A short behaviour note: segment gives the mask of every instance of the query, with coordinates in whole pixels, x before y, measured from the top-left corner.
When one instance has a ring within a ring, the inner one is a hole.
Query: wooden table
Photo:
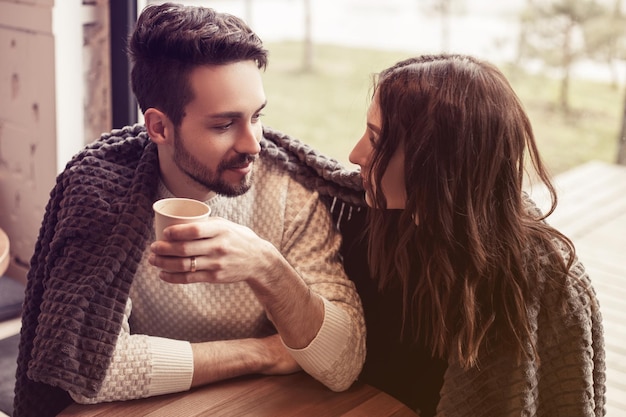
[[[182,393],[166,395],[138,400],[90,405],[72,404],[58,416],[63,417],[77,416],[86,417],[126,417],[139,416],[162,417],[187,417],[196,416],[229,417],[246,416],[263,417],[292,416],[333,417],[337,416],[416,417],[416,413],[392,397],[368,385],[356,382],[349,390],[339,393],[333,392],[305,373],[301,372],[285,376],[258,376],[239,378],[207,386]]]

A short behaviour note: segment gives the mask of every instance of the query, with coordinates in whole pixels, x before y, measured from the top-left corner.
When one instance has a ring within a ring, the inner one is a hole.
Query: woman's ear
[[[155,144],[164,144],[168,141],[169,135],[169,131],[171,124],[168,117],[160,110],[153,108],[148,108],[144,114],[144,122],[150,138]]]

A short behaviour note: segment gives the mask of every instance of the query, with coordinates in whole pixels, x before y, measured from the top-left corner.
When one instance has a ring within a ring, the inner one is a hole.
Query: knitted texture
[[[539,417],[570,416],[599,417],[605,415],[605,355],[602,322],[598,301],[587,272],[579,260],[575,259],[568,276],[563,278],[547,275],[548,267],[540,277],[540,285],[534,290],[537,296],[528,311],[532,334],[539,360],[524,360],[520,363],[508,347],[500,343],[487,344],[478,361],[478,365],[470,370],[462,369],[453,358],[449,358],[449,365],[445,374],[437,415],[449,417],[472,417],[535,416]],[[527,212],[534,217],[540,217],[541,212],[525,192],[523,196]],[[555,240],[555,244],[566,261],[572,255],[563,244]],[[549,249],[545,248],[543,259],[548,262],[547,253]]]
[[[486,349],[475,368],[464,370],[451,360],[445,374],[437,416],[449,417],[556,416],[580,416],[597,417],[605,415],[605,364],[601,317],[591,284],[582,264],[576,261],[566,282],[557,282],[551,277],[545,277],[539,297],[529,312],[535,341],[540,362],[526,360],[518,364],[516,356],[501,345],[492,344]],[[566,310],[561,309],[565,297]]]
[[[56,414],[70,402],[66,389],[80,386],[85,393],[96,391],[114,348],[131,280],[142,253],[132,249],[144,243],[151,230],[139,218],[150,216],[151,197],[156,189],[158,174],[156,147],[148,143],[147,135],[137,127],[129,127],[103,136],[72,159],[58,178],[47,205],[28,275],[18,360],[14,415],[41,416]],[[109,230],[105,241],[92,241],[86,236],[93,228]],[[125,192],[126,201],[121,203],[113,197]],[[73,190],[71,199],[63,198],[67,190]],[[71,244],[78,239],[85,244],[81,246]],[[86,363],[89,369],[80,369]]]
[[[439,389],[440,399],[436,414],[434,408],[431,415],[442,417],[564,417],[579,416],[597,417],[605,415],[605,357],[602,321],[598,302],[589,277],[582,264],[576,259],[567,277],[550,275],[553,268],[546,268],[539,276],[539,285],[533,289],[534,298],[528,310],[532,340],[536,345],[539,361],[517,361],[517,356],[507,344],[489,342],[481,348],[477,366],[471,369],[460,368],[455,357],[446,357],[448,365]],[[429,369],[412,367],[420,353],[420,344],[413,344],[410,338],[401,339],[401,326],[393,327],[402,320],[401,312],[393,306],[402,304],[402,293],[390,291],[380,292],[368,276],[366,263],[367,249],[367,237],[363,240],[361,231],[367,226],[367,212],[343,222],[344,265],[349,276],[356,281],[365,311],[368,335],[368,355],[361,378],[374,386],[390,389],[391,393],[413,407],[420,406],[415,401],[423,396],[424,384],[438,384],[437,369],[426,361],[421,361],[432,371],[424,378],[423,373],[429,373]],[[526,210],[537,219],[541,214],[526,193],[524,199]],[[564,245],[556,244],[561,256],[568,260],[572,255]],[[548,262],[547,253],[552,248],[542,247],[539,252],[545,254],[541,258]]]
[[[244,195],[233,197],[215,195],[205,202],[210,206],[212,215],[246,226],[276,247],[307,283],[310,290],[327,300],[324,324],[313,343],[297,353],[304,359],[300,366],[309,365],[307,372],[331,388],[344,387],[354,382],[365,354],[363,339],[364,327],[360,305],[352,282],[347,280],[337,256],[340,240],[338,233],[329,233],[329,219],[327,211],[315,194],[285,174],[283,170],[262,156],[254,166],[252,187]],[[178,345],[177,349],[188,351],[188,357],[161,354],[161,338],[194,342],[265,337],[276,332],[254,293],[245,282],[216,285],[201,283],[181,285],[167,283],[158,278],[159,269],[148,263],[150,251],[147,247],[131,286],[132,312],[128,308],[131,326],[123,326],[122,338],[118,340],[115,354],[97,397],[87,398],[73,396],[76,401],[86,403],[135,399],[151,395],[156,391],[162,394],[187,389],[193,375],[191,351]],[[153,367],[160,357],[172,360],[176,369]],[[156,198],[166,198],[174,196],[161,184]],[[180,384],[173,384],[175,371],[184,376],[181,368],[186,369],[188,378],[180,378]],[[330,320],[337,309],[340,317],[349,319],[336,321],[337,326]],[[167,386],[168,392],[160,388],[161,382]],[[339,346],[334,352],[326,346]],[[143,335],[151,335],[149,344]],[[318,354],[323,360],[313,361]]]
[[[276,162],[280,164],[298,180],[310,189],[316,190],[322,195],[339,198],[343,201],[358,206],[365,206],[362,182],[358,170],[348,170],[339,162],[322,154],[308,145],[290,136],[281,133],[265,126],[264,131],[264,139],[261,143],[263,153],[270,155]]]
[[[58,177],[46,209],[28,274],[18,360],[14,417],[55,415],[71,401],[66,391],[70,390],[82,395],[94,395],[99,389],[115,347],[130,287],[145,246],[152,233],[151,223],[144,220],[153,217],[151,205],[155,198],[159,177],[156,145],[150,142],[143,126],[133,125],[105,134],[74,157]],[[296,178],[311,185],[306,174],[315,175],[315,168],[295,169],[300,151],[284,149],[278,144],[267,146],[269,140],[264,140],[264,151],[270,158],[283,163]],[[331,182],[321,192],[338,196],[349,189],[348,175],[329,175],[340,182]],[[338,167],[324,160],[324,171]],[[305,160],[310,162],[315,159],[310,154]]]

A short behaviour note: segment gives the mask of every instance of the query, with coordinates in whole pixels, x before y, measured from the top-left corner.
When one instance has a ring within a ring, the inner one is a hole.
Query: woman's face
[[[378,102],[378,93],[376,93],[367,113],[367,122],[366,129],[364,134],[357,143],[349,155],[350,162],[359,165],[361,169],[361,173],[366,194],[366,202],[370,207],[374,207],[374,200],[373,193],[375,190],[375,184],[370,183],[370,177],[369,173],[375,149],[379,144],[382,119]],[[381,183],[382,188],[382,192],[386,199],[387,205],[386,209],[404,209],[406,204],[406,191],[404,177],[404,150],[398,147],[395,151],[383,175]],[[372,172],[374,178],[377,173]]]

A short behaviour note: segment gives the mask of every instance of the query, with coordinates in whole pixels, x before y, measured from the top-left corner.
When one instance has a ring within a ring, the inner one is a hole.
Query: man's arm
[[[189,342],[142,335],[130,335],[128,321],[131,310],[130,299],[127,305],[121,330],[113,357],[98,394],[93,398],[69,392],[75,402],[85,404],[129,400],[177,392],[186,391],[192,386],[197,386],[237,376],[255,373],[272,374],[285,374],[294,372],[301,369],[285,348],[277,335],[259,339],[224,340],[190,344]]]
[[[365,360],[365,340],[366,332],[362,307],[353,282],[345,274],[339,253],[341,238],[333,224],[327,206],[319,200],[318,195],[307,190],[297,182],[291,181],[285,214],[286,221],[283,241],[281,251],[287,260],[296,270],[312,293],[319,295],[324,300],[324,321],[314,340],[305,348],[297,349],[287,343],[288,349],[303,369],[333,390],[340,391],[347,389],[358,376]]]
[[[324,303],[321,296],[312,291],[298,273],[275,247],[265,240],[263,258],[272,261],[264,274],[257,274],[249,279],[248,283],[278,331],[284,343],[292,349],[302,349],[309,345],[318,333],[324,320]]]
[[[285,215],[284,235],[279,248],[260,237],[249,228],[215,216],[203,223],[173,226],[165,230],[166,241],[154,242],[150,264],[161,268],[160,277],[167,282],[181,284],[197,282],[218,283],[247,282],[267,312],[289,350],[303,369],[334,390],[340,391],[348,388],[360,373],[365,357],[365,328],[361,304],[353,284],[346,276],[341,265],[338,253],[340,238],[331,223],[328,211],[315,195],[292,181]],[[196,272],[190,273],[191,256],[195,257]]]
[[[297,363],[286,350],[277,334],[261,339],[245,339],[198,343],[192,344],[194,367],[192,386],[198,386],[234,377],[256,373],[272,375],[293,373],[301,369]]]
[[[253,291],[287,345],[297,349],[305,347],[314,339],[322,325],[324,318],[324,305],[321,295],[311,291],[307,284],[276,247],[269,242],[261,238],[249,228],[218,217],[210,217],[207,222],[174,226],[164,230],[167,241],[157,241],[150,246],[156,255],[150,256],[150,262],[161,269],[160,276],[165,282],[181,284],[200,282],[223,284],[245,281]],[[190,255],[195,253],[197,272],[189,272]]]

